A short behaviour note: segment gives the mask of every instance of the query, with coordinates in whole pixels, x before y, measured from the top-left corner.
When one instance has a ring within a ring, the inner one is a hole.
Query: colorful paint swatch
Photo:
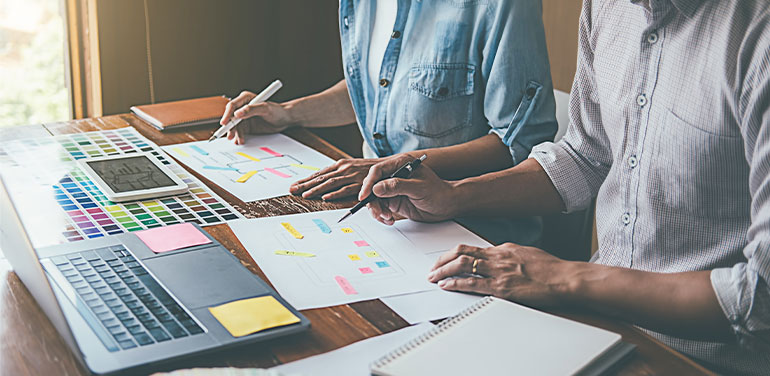
[[[276,250],[273,254],[280,255],[288,256],[303,257],[315,257],[316,255],[311,253],[283,250]]]
[[[236,182],[240,183],[244,183],[249,180],[252,176],[256,174],[259,171],[254,170],[246,173],[237,179],[236,178]]]
[[[279,302],[271,295],[240,300],[208,308],[210,312],[229,333],[234,337],[240,337],[271,328],[289,325],[300,322],[300,319]]]
[[[230,167],[211,166],[206,165],[201,168],[214,170],[233,171],[238,171],[238,169]]]
[[[245,158],[256,162],[260,162],[261,160],[255,157],[254,157],[242,152],[236,152],[236,154],[241,156]]]
[[[334,276],[335,280],[341,288],[345,294],[349,295],[353,295],[357,294],[357,292],[345,277],[341,276]]]
[[[390,266],[388,262],[384,261],[377,261],[376,263],[377,267],[382,268],[388,267]]]
[[[183,157],[190,157],[190,155],[181,148],[180,147],[176,147],[171,150],[175,152],[179,155]]]
[[[261,150],[275,157],[283,157],[283,154],[277,152],[268,147],[260,147]]]
[[[354,241],[354,244],[359,247],[364,247],[371,246],[364,240],[356,240],[358,241]]]
[[[360,256],[356,254],[350,254],[349,253],[348,258],[353,261],[357,261],[361,260]]]
[[[369,274],[373,273],[373,270],[369,267],[365,267],[363,268],[359,268],[359,271],[363,274]]]
[[[126,128],[76,134],[71,134],[40,138],[9,141],[0,143],[0,168],[13,167],[35,171],[34,179],[40,186],[32,189],[48,191],[62,211],[46,209],[46,215],[52,216],[52,223],[61,223],[61,238],[47,237],[34,245],[45,246],[65,242],[105,236],[188,222],[206,225],[221,223],[242,217],[237,211],[211,191],[151,142],[125,123]],[[84,158],[135,153],[138,152],[150,153],[188,185],[189,193],[152,200],[123,203],[115,203],[106,198],[90,177],[83,172],[75,161]],[[20,212],[33,215],[40,210],[40,206],[23,204],[18,207]],[[19,188],[20,182],[8,182],[10,189],[30,189],[29,184]],[[43,155],[57,160],[50,163],[44,158],[29,158],[28,155]]]
[[[155,253],[162,253],[189,247],[211,243],[211,240],[198,230],[195,226],[190,223],[179,224],[140,231],[136,232],[137,237],[143,242]]]
[[[317,167],[300,164],[290,164],[290,166],[294,167],[301,168],[309,170],[316,171],[320,170],[321,169]]]
[[[343,228],[340,230],[344,233],[353,233],[353,229],[351,228]]]
[[[376,258],[381,256],[375,251],[367,251],[369,252],[365,252],[365,255],[370,258]]]
[[[208,155],[209,153],[196,145],[190,145],[190,149],[191,149],[203,155]]]
[[[284,178],[291,178],[291,176],[289,175],[272,168],[266,167],[265,166],[265,171],[269,172],[277,176]]]
[[[281,224],[294,238],[299,239],[303,239],[304,237],[301,233],[296,230],[290,223],[286,222],[282,222]]]
[[[323,233],[330,234],[331,232],[331,230],[327,224],[321,219],[313,219],[313,221],[319,228]]]

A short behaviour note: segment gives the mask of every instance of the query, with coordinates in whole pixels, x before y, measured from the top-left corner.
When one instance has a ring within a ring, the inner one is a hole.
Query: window
[[[71,119],[69,99],[65,70],[65,27],[61,0],[0,0],[0,126],[10,126],[66,120]]]

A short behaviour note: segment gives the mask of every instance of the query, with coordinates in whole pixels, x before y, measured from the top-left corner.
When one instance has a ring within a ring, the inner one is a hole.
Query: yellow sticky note
[[[315,257],[316,255],[311,253],[283,250],[276,250],[273,254],[280,255],[290,256],[305,257]]]
[[[276,300],[272,295],[265,296],[240,300],[208,308],[210,312],[228,331],[234,337],[239,337],[247,335],[271,328],[288,325],[300,322],[300,319],[293,314],[284,306]]]
[[[297,239],[302,239],[305,237],[295,229],[290,223],[286,222],[282,222],[281,224],[291,235]]]
[[[316,171],[321,170],[317,167],[307,165],[297,164],[290,164],[290,166],[300,168]]]
[[[360,256],[359,256],[356,254],[351,254],[347,256],[349,257],[349,259],[353,261],[356,261],[360,260]]]
[[[379,257],[379,254],[375,251],[367,251],[369,252],[365,252],[365,255],[370,258]]]
[[[353,233],[353,232],[352,228],[343,228],[340,230],[344,233]]]
[[[236,152],[236,154],[248,159],[256,162],[260,162],[260,159],[257,158],[249,155],[245,153],[241,152]]]
[[[244,183],[249,180],[252,176],[256,174],[259,171],[253,170],[255,171],[250,171],[243,175],[237,179],[236,178],[236,182],[243,183]]]
[[[171,150],[175,152],[179,155],[183,157],[189,157],[189,154],[187,153],[182,149],[178,147],[173,148]]]

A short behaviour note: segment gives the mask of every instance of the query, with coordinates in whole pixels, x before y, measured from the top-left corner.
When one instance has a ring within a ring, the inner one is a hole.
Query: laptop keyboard
[[[93,320],[86,320],[95,331],[107,331],[119,346],[107,346],[110,351],[124,350],[199,334],[205,331],[181,308],[167,292],[123,246],[113,246],[83,252],[53,257],[49,259],[67,280],[91,312],[100,322],[102,328]],[[83,309],[82,304],[76,304],[79,309]]]

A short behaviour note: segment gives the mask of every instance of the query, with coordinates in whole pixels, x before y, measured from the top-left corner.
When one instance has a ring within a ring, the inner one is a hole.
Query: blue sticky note
[[[329,227],[323,220],[319,219],[313,219],[313,222],[319,227],[321,231],[328,234],[329,233],[331,233],[331,229]]]
[[[377,261],[376,264],[379,268],[389,267],[390,265],[385,261]]]
[[[190,145],[190,148],[195,151],[203,155],[207,155],[210,154],[201,148],[195,145]]]
[[[238,169],[230,167],[226,167],[212,166],[206,165],[201,168],[208,169],[217,170],[234,171],[238,172]]]

